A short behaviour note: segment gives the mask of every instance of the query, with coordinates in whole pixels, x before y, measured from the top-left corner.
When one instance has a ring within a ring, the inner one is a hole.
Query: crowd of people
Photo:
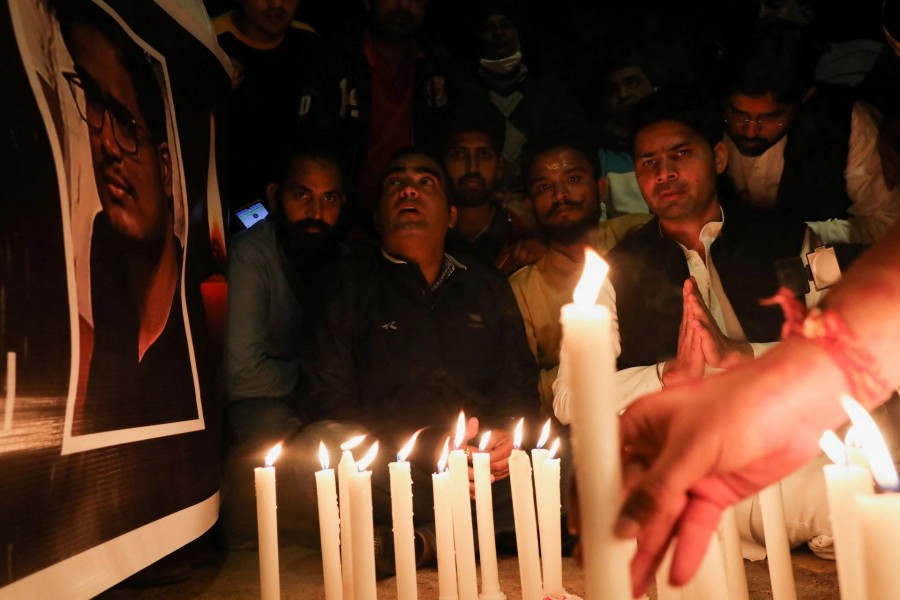
[[[542,13],[519,1],[461,2],[459,10],[425,0],[369,0],[362,15],[338,28],[330,19],[322,32],[298,19],[299,0],[239,0],[212,22],[234,69],[224,131],[227,142],[223,195],[231,215],[261,201],[271,215],[245,230],[235,218],[228,250],[227,419],[231,443],[226,464],[223,525],[232,547],[255,542],[255,513],[245,475],[273,443],[284,440],[289,451],[279,472],[280,526],[288,535],[315,528],[315,448],[322,439],[336,457],[340,444],[359,432],[379,438],[383,449],[372,473],[378,573],[392,573],[389,488],[385,464],[415,431],[426,426],[412,457],[418,563],[434,560],[431,485],[437,451],[462,408],[470,416],[467,443],[489,428],[498,549],[509,548],[513,527],[507,468],[516,418],[553,419],[564,438],[570,418],[565,357],[560,356],[559,308],[570,301],[589,245],[605,255],[611,274],[597,301],[612,310],[627,457],[650,467],[627,501],[618,533],[640,540],[632,571],[639,592],[677,531],[684,541],[673,563],[673,582],[687,580],[723,507],[739,501],[739,525],[748,557],[763,551],[756,486],[789,474],[783,490],[790,542],[833,557],[827,503],[812,434],[792,420],[803,410],[765,382],[789,376],[815,390],[843,390],[841,371],[817,376],[811,367],[827,368],[827,355],[803,359],[804,341],[781,341],[786,319],[779,305],[760,303],[784,289],[805,306],[851,307],[844,338],[879,336],[849,298],[867,291],[863,268],[875,269],[895,253],[900,205],[900,133],[895,112],[900,100],[900,17],[893,1],[872,11],[870,25],[883,40],[826,40],[811,1],[750,2],[733,28],[662,28],[669,14],[653,7],[617,34],[590,8],[570,7],[571,45],[542,34]],[[735,470],[765,459],[759,441],[774,436],[770,423],[779,423],[787,459],[776,470],[741,478]],[[721,390],[740,396],[745,406],[745,446],[725,442],[734,418]],[[807,256],[825,246],[832,264],[853,274],[832,294],[833,272]],[[820,410],[817,426],[840,422],[835,410]],[[873,243],[877,249],[851,265]]]

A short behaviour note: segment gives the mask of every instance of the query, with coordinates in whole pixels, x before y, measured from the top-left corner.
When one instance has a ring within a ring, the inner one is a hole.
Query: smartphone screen
[[[237,218],[241,221],[245,228],[249,228],[265,218],[269,213],[262,203],[258,202],[240,210],[236,214]]]

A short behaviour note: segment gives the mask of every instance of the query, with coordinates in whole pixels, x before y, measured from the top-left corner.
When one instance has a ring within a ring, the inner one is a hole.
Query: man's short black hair
[[[447,180],[447,176],[444,170],[442,161],[431,152],[418,146],[411,145],[396,150],[391,156],[385,168],[382,172],[378,180],[379,190],[389,175],[395,170],[391,168],[391,163],[401,158],[409,156],[423,156],[435,162],[437,166],[437,174],[442,184],[446,184]]]
[[[294,140],[285,145],[279,153],[279,157],[269,174],[270,181],[276,183],[279,187],[283,185],[290,173],[291,166],[300,158],[307,158],[333,164],[338,170],[342,187],[345,192],[347,188],[346,169],[345,157],[338,147],[333,143],[325,140],[308,139],[306,140]]]
[[[659,91],[651,94],[634,105],[631,116],[632,122],[631,147],[639,133],[648,126],[665,121],[675,121],[687,126],[698,133],[713,147],[723,139],[723,122],[716,104],[710,99],[695,90],[676,90],[674,91]]]
[[[777,102],[787,104],[800,103],[813,84],[815,68],[819,58],[819,53],[808,34],[803,30],[790,24],[767,22],[765,26],[754,27],[729,45],[724,57],[721,76],[721,96],[726,97],[736,94],[758,97],[771,93]]]
[[[541,154],[551,150],[564,148],[574,150],[582,154],[588,161],[591,167],[593,180],[599,179],[602,175],[602,168],[599,157],[599,148],[596,142],[582,135],[560,132],[556,132],[529,138],[522,152],[522,170],[521,175],[523,184],[527,190],[530,186],[530,172],[534,163]]]
[[[477,132],[485,134],[489,139],[491,146],[498,155],[502,155],[505,138],[506,123],[502,115],[495,105],[486,101],[478,103],[470,102],[455,109],[450,115],[441,149],[442,154],[446,154],[453,143],[455,137],[463,133]]]
[[[81,26],[96,30],[116,48],[116,53],[131,77],[135,89],[138,104],[152,138],[158,143],[167,142],[166,111],[158,62],[140,47],[107,12],[94,3],[86,0],[56,0],[50,4],[58,22],[66,45],[71,48],[70,37],[74,27]]]

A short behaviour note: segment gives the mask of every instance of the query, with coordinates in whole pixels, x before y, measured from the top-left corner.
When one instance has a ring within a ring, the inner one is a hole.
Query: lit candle
[[[490,454],[485,451],[492,432],[488,431],[482,435],[479,445],[479,452],[473,453],[473,467],[476,498],[477,530],[478,536],[482,586],[479,600],[505,600],[506,596],[500,589],[494,534],[494,530],[490,462]]]
[[[549,438],[551,419],[547,419],[543,427],[535,448],[531,450],[531,454],[533,474],[536,491],[540,487],[538,483],[540,476],[540,471],[543,465],[544,460],[548,457],[548,449],[544,448]]]
[[[722,542],[722,550],[729,600],[749,600],[749,594],[745,567],[742,554],[738,527],[734,507],[728,507],[723,513],[718,529]]]
[[[796,600],[796,592],[789,546],[785,524],[782,493],[780,481],[759,492],[759,500],[764,532],[768,566],[774,600]]]
[[[449,457],[449,469],[451,504],[452,508],[458,584],[458,592],[462,600],[476,599],[478,595],[476,567],[469,487],[468,454],[462,447],[465,442],[466,419],[464,413],[460,411],[454,442],[454,448]]]
[[[849,463],[847,449],[832,431],[826,431],[820,440],[820,446],[827,456],[836,464],[826,465],[824,469],[835,549],[840,595],[843,600],[852,600],[865,596],[865,559],[855,498],[862,494],[873,494],[873,482],[868,470],[858,465]]]
[[[413,518],[412,485],[410,465],[407,459],[421,430],[415,433],[408,442],[397,454],[397,461],[389,463],[393,532],[398,600],[415,600],[417,596],[416,561],[415,556],[415,536]]]
[[[353,568],[354,568],[354,599],[359,600],[375,600],[377,596],[376,591],[376,577],[374,551],[374,535],[371,478],[371,471],[366,470],[377,454],[378,442],[376,441],[367,453],[357,464],[358,472],[351,475],[350,484]]]
[[[4,415],[4,430],[9,432],[12,428],[13,413],[16,394],[16,352],[7,352],[7,359],[6,386],[6,397]]]
[[[338,468],[338,477],[340,508],[341,557],[343,593],[344,600],[354,600],[354,576],[352,544],[352,535],[350,487],[350,479],[358,471],[357,466],[352,454],[352,449],[357,446],[365,439],[366,435],[361,435],[352,438],[341,445],[342,455]]]
[[[884,493],[878,494],[859,493],[854,496],[861,538],[860,544],[865,554],[865,597],[869,600],[889,600],[897,597],[897,591],[900,587],[900,571],[896,563],[896,541],[900,535],[900,494],[895,493],[900,489],[900,481],[886,444],[876,425],[864,408],[850,398],[843,398],[842,402],[861,440],[862,448],[875,481]]]
[[[595,252],[587,249],[584,273],[574,293],[574,302],[563,307],[561,314],[563,333],[561,353],[567,363],[572,413],[572,440],[582,525],[581,538],[587,597],[614,600],[631,598],[629,562],[633,553],[629,542],[614,537],[613,528],[622,503],[622,483],[619,446],[618,417],[619,396],[615,384],[616,363],[611,336],[611,317],[608,309],[595,303],[608,267]]]
[[[255,468],[255,481],[257,508],[261,595],[262,600],[274,600],[280,598],[280,587],[277,524],[276,483],[274,464],[282,449],[282,444],[278,443],[267,454],[265,460],[265,468]]]
[[[437,553],[439,589],[439,600],[454,600],[458,598],[452,511],[449,500],[449,474],[445,468],[447,462],[449,447],[449,439],[446,439],[437,468],[437,473],[432,475]]]
[[[320,441],[319,454],[322,470],[315,473],[316,481],[320,538],[322,557],[325,598],[329,600],[342,600],[343,594],[341,576],[340,551],[340,530],[334,469],[329,469],[329,455],[324,443]]]
[[[542,596],[541,576],[531,468],[528,454],[520,449],[522,438],[523,418],[515,427],[514,444],[515,448],[512,452],[509,459],[510,482],[512,495],[518,559],[523,600],[541,600]]]
[[[562,580],[561,519],[560,476],[560,459],[555,457],[559,447],[559,439],[557,438],[546,455],[541,461],[541,468],[535,468],[535,485],[539,531],[544,596],[556,599],[562,598],[564,591]]]

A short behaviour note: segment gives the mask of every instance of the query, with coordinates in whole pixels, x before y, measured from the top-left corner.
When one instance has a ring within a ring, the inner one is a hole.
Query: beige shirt
[[[875,116],[868,107],[858,102],[853,106],[847,164],[844,172],[848,195],[852,203],[848,210],[850,216],[848,220],[838,219],[807,223],[824,243],[874,243],[900,216],[900,188],[889,191],[885,185],[880,157],[877,150],[878,125]],[[728,174],[740,197],[751,204],[760,207],[773,207],[776,203],[779,185],[784,167],[784,150],[787,140],[787,135],[758,157],[748,157],[741,154],[727,133],[724,139],[728,150]]]

